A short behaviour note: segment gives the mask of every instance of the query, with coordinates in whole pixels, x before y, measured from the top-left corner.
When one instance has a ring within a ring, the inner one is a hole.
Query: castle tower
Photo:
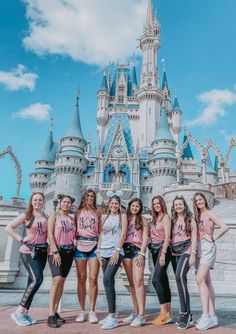
[[[170,91],[168,85],[167,76],[165,66],[164,69],[162,82],[161,91],[162,89],[163,100],[164,106],[168,115],[171,111],[171,96]]]
[[[56,183],[55,188],[55,196],[59,193],[64,193],[74,197],[76,201],[75,204],[79,202],[81,196],[82,176],[87,167],[87,160],[85,157],[86,142],[82,133],[80,121],[79,110],[79,92],[76,99],[75,109],[71,124],[65,136],[61,138],[60,142],[61,148],[61,152],[57,156],[55,164]]]
[[[197,164],[197,162],[194,158],[189,141],[187,145],[184,149],[183,152],[181,159],[181,182],[184,184],[188,184],[190,180],[191,181],[199,181],[199,178],[201,171]],[[184,145],[187,140],[187,135],[185,131],[183,141]]]
[[[153,194],[162,194],[164,187],[176,182],[176,168],[177,164],[176,151],[176,142],[173,137],[171,133],[166,111],[164,106],[163,108],[162,106],[159,128],[157,129],[155,139],[152,143],[152,158],[148,161],[149,169],[153,175]]]
[[[104,68],[104,74],[101,83],[100,87],[97,93],[97,124],[98,122],[97,129],[98,136],[100,139],[101,143],[104,143],[105,138],[104,127],[108,120],[108,110],[109,98],[110,94],[109,94],[107,78],[106,74],[106,70]],[[110,78],[109,81],[110,83]]]
[[[214,168],[213,167],[212,163],[209,153],[209,151],[206,158],[206,179],[208,184],[215,184],[216,182],[216,176],[217,174]]]
[[[30,175],[30,187],[32,192],[44,192],[44,190],[45,186],[50,178],[53,171],[55,159],[55,149],[56,145],[53,141],[52,125],[51,123],[49,132],[47,137],[42,151],[39,158],[35,163],[35,170]]]
[[[148,0],[148,7],[146,21],[144,28],[143,34],[140,38],[140,48],[142,52],[142,64],[140,86],[136,92],[136,96],[139,103],[140,118],[139,125],[139,143],[140,149],[147,149],[151,152],[151,144],[155,138],[156,127],[158,128],[160,116],[160,112],[162,100],[163,100],[162,93],[158,84],[157,52],[160,46],[160,24],[154,16],[153,11],[152,0]]]
[[[173,134],[174,137],[176,142],[177,142],[177,149],[179,146],[179,135],[181,131],[182,127],[181,126],[182,121],[181,120],[182,112],[179,106],[179,104],[177,96],[175,96],[173,107],[171,114],[171,127]]]

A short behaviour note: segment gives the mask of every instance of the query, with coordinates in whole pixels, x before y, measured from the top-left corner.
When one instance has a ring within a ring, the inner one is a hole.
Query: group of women
[[[70,212],[74,199],[67,195],[59,195],[59,209],[49,217],[43,212],[44,196],[41,192],[32,194],[26,211],[12,221],[6,228],[7,232],[15,239],[21,243],[20,254],[23,263],[29,275],[27,286],[20,303],[15,312],[10,315],[18,326],[26,326],[38,323],[28,313],[33,298],[43,281],[43,272],[47,259],[52,273],[52,284],[49,300],[49,314],[47,322],[49,327],[57,328],[67,321],[59,315],[59,307],[66,278],[75,259],[78,281],[77,290],[80,312],[74,321],[81,323],[85,321],[87,316],[90,323],[99,323],[102,329],[111,329],[118,326],[116,307],[115,276],[122,264],[126,272],[133,304],[133,312],[122,321],[134,327],[139,327],[145,324],[145,306],[146,292],[144,282],[145,259],[147,247],[150,249],[154,266],[152,281],[160,303],[160,313],[152,322],[156,327],[171,323],[176,323],[179,329],[185,329],[193,325],[187,281],[187,275],[191,266],[195,265],[196,271],[196,279],[201,299],[203,311],[201,318],[196,322],[196,328],[202,330],[215,327],[219,324],[215,311],[215,298],[209,270],[213,269],[216,257],[216,248],[215,241],[221,237],[228,229],[227,225],[218,219],[210,209],[206,198],[203,193],[196,193],[193,198],[193,214],[190,210],[184,197],[177,195],[173,201],[170,217],[165,202],[162,196],[155,196],[152,200],[152,222],[149,224],[142,214],[143,208],[142,201],[138,198],[134,198],[129,202],[126,213],[121,210],[121,200],[122,192],[108,192],[108,212],[102,216],[96,205],[96,192],[92,189],[87,189],[84,193],[75,214],[71,216]],[[99,321],[95,312],[95,308],[98,291],[98,276],[100,265],[103,273],[103,281],[108,307],[108,313],[105,319]],[[179,318],[174,321],[171,309],[171,292],[168,279],[167,268],[171,262],[174,270],[179,297],[180,307]],[[85,308],[87,274],[88,272],[90,306],[87,314]],[[26,236],[22,237],[18,232],[19,225],[25,226]],[[215,225],[219,227],[214,235]]]

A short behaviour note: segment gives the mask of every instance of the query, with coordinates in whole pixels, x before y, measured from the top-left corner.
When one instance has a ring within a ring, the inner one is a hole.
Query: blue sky
[[[0,6],[0,153],[10,144],[22,167],[23,173],[23,182],[20,195],[27,199],[29,194],[29,173],[33,170],[35,161],[40,154],[49,126],[48,117],[54,117],[54,138],[58,139],[65,134],[71,119],[78,87],[81,89],[80,110],[82,129],[85,137],[92,136],[94,145],[96,140],[96,95],[103,73],[103,67],[110,61],[114,64],[117,60],[127,62],[131,57],[138,44],[137,39],[141,34],[146,12],[147,0],[55,0],[51,1],[43,0],[1,0]],[[159,52],[159,71],[162,76],[161,58],[166,60],[168,82],[173,96],[176,90],[183,113],[183,119],[188,123],[188,129],[203,145],[210,136],[225,155],[228,148],[228,141],[232,136],[236,137],[236,80],[235,76],[236,46],[235,42],[236,30],[235,18],[236,8],[236,0],[158,0],[158,6],[153,0],[161,26],[161,48]],[[8,156],[0,160],[0,194],[7,198],[15,195],[15,187],[16,173],[14,165]],[[232,152],[231,167],[236,170],[236,153]],[[137,58],[137,67],[140,67],[140,58]]]

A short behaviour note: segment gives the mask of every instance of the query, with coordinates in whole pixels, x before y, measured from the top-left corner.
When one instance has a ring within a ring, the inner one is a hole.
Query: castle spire
[[[182,156],[182,159],[194,159],[191,148],[189,142],[188,142],[187,146],[184,148]],[[187,141],[187,137],[186,128],[184,128],[184,133],[183,144]]]
[[[165,139],[174,141],[174,139],[170,131],[170,127],[169,124],[165,107],[163,105],[161,112],[160,121],[159,126],[156,131],[155,141],[157,140],[161,140]]]
[[[52,117],[50,120],[50,124],[48,136],[47,137],[42,151],[38,160],[49,161],[51,161],[51,150],[53,146],[53,142],[52,125],[52,119],[53,121]]]
[[[79,105],[80,89],[78,89],[78,92],[76,97],[76,101],[75,108],[71,124],[66,134],[66,137],[77,137],[82,139],[85,140],[82,132],[81,127],[79,111]]]
[[[147,16],[146,17],[146,24],[145,28],[148,29],[148,28],[153,26],[154,20],[153,9],[152,0],[148,0]]]
[[[104,67],[104,72],[102,80],[100,87],[100,89],[98,90],[108,91],[108,87],[106,73],[106,67]]]

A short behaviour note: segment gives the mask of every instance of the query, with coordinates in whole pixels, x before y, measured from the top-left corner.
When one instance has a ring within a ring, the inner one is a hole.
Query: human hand
[[[159,262],[160,266],[164,266],[165,264],[165,253],[162,252],[160,257]]]
[[[102,257],[98,251],[96,251],[96,256],[98,260],[100,265],[102,266],[102,261],[103,261]]]
[[[135,263],[137,267],[143,267],[144,265],[145,259],[143,255],[139,254],[135,259]]]
[[[26,236],[25,236],[23,240],[23,243],[32,242],[35,238],[35,236],[31,234],[30,234]]]
[[[190,267],[194,265],[195,264],[196,256],[194,253],[191,253],[189,260],[189,265]]]
[[[55,264],[56,266],[60,266],[61,264],[61,258],[59,253],[55,253],[54,255],[53,253],[53,262],[52,260],[53,264]]]
[[[116,265],[118,261],[119,257],[119,252],[117,249],[115,252],[111,257],[109,261],[110,265]]]

